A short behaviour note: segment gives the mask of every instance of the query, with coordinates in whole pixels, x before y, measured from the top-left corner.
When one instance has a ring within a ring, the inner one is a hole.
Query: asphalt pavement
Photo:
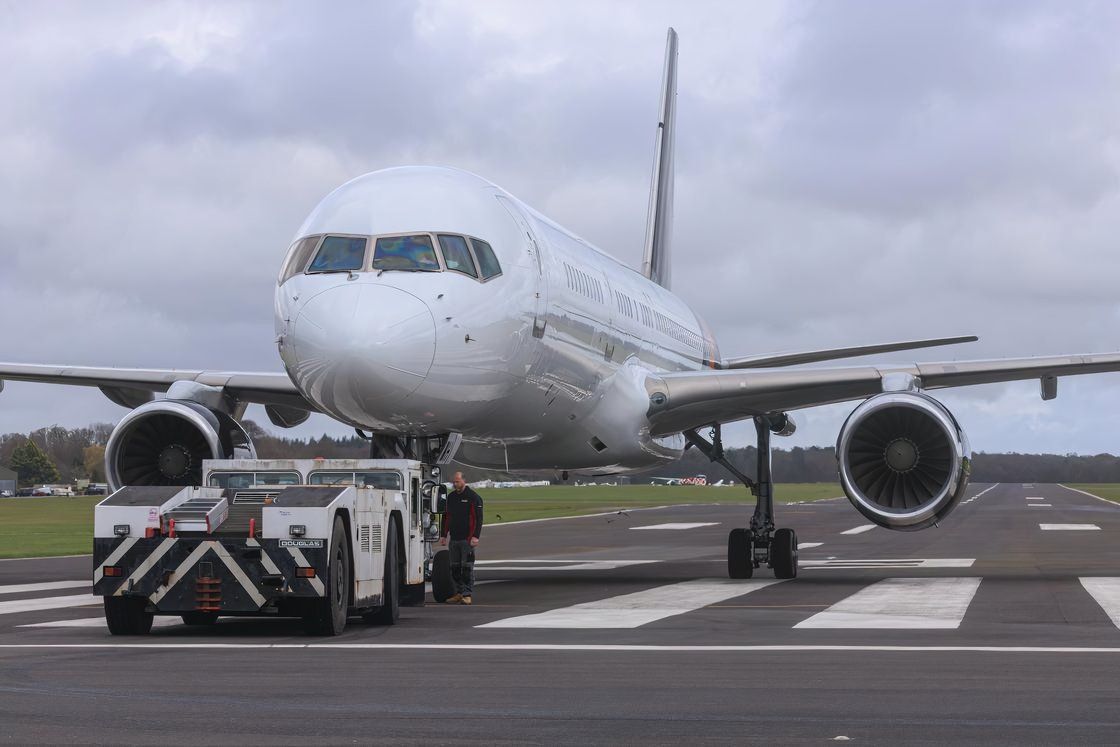
[[[307,637],[295,621],[229,618],[202,630],[165,617],[147,638],[110,637],[97,599],[89,595],[90,557],[0,561],[0,742],[122,744],[559,743],[811,743],[847,741],[871,744],[1112,744],[1120,733],[1120,506],[1058,485],[973,485],[965,502],[939,527],[909,534],[872,527],[843,499],[778,507],[778,524],[796,529],[801,546],[799,578],[779,582],[764,568],[751,581],[726,579],[726,533],[749,520],[749,508],[733,505],[676,506],[591,517],[487,526],[483,533],[474,606],[404,607],[398,626],[376,627],[354,618],[344,635],[329,639]],[[713,501],[736,488],[712,488]]]

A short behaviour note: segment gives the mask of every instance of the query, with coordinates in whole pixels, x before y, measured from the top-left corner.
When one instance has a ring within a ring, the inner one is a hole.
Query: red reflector
[[[106,577],[121,577],[123,574],[123,569],[119,566],[103,566],[103,575]]]
[[[316,575],[314,568],[306,567],[296,567],[296,577],[305,578],[314,578]]]

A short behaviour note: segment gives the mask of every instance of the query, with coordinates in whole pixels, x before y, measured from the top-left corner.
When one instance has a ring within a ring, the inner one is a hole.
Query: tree
[[[85,448],[83,451],[83,463],[87,478],[92,482],[105,482],[105,447],[97,444]]]
[[[15,448],[10,459],[10,468],[17,472],[19,484],[25,486],[53,483],[60,479],[59,471],[48,455],[33,442],[29,439],[22,445]]]

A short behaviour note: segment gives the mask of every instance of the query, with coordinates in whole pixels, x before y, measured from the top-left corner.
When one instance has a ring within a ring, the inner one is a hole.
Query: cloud
[[[908,2],[791,3],[543,2],[427,2],[413,3],[147,3],[12,5],[0,7],[0,154],[0,359],[88,364],[280,370],[273,345],[271,296],[276,272],[294,231],[322,196],[356,174],[404,163],[442,163],[481,173],[633,266],[640,258],[665,27],[674,25],[681,36],[674,289],[711,322],[727,355],[963,333],[981,334],[981,344],[921,355],[921,359],[1102,351],[1117,348],[1120,205],[1116,37],[1120,11],[1101,3]],[[1063,381],[1057,402],[1039,403],[1034,382],[946,393],[978,450],[1115,451],[1115,375]],[[113,418],[122,412],[92,391],[13,384],[0,397],[0,432]],[[796,443],[831,443],[849,406],[802,412]],[[298,432],[346,429],[319,417]],[[751,428],[736,426],[730,440],[749,441]]]

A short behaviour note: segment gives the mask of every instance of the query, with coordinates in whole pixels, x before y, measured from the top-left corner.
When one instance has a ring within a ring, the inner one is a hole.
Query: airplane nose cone
[[[416,296],[395,288],[352,281],[346,282],[321,292],[307,301],[292,325],[289,335],[294,353],[289,373],[303,392],[333,415],[354,422],[368,422],[370,412],[379,412],[385,408],[370,409],[375,404],[406,397],[420,386],[432,365],[435,353],[435,323],[428,306]]]

